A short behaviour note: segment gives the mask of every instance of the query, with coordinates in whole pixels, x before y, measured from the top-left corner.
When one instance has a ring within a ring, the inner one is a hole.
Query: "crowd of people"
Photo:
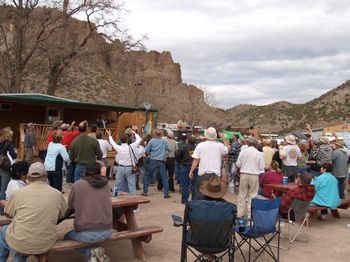
[[[339,139],[331,141],[326,137],[315,138],[310,132],[310,140],[299,143],[294,135],[287,135],[279,145],[276,140],[266,139],[260,141],[253,137],[244,138],[237,133],[230,139],[213,127],[207,128],[202,136],[198,134],[181,133],[176,142],[173,131],[154,129],[152,133],[142,137],[138,130],[128,126],[116,142],[111,132],[106,128],[107,139],[99,128],[105,128],[108,122],[101,118],[98,125],[89,126],[86,120],[74,127],[74,122],[70,125],[56,120],[47,138],[47,151],[40,153],[41,162],[34,162],[34,156],[37,152],[34,123],[28,123],[24,139],[25,161],[15,161],[17,155],[12,140],[13,133],[9,127],[0,130],[0,181],[1,185],[0,200],[8,200],[4,210],[0,211],[13,218],[13,222],[0,230],[0,256],[5,262],[10,251],[16,252],[15,261],[25,261],[25,254],[40,254],[46,252],[55,242],[56,223],[75,213],[74,229],[66,234],[64,238],[89,243],[97,243],[110,237],[112,232],[112,220],[116,210],[111,210],[111,195],[116,196],[124,192],[134,195],[150,196],[149,187],[157,184],[158,191],[162,191],[165,199],[172,197],[170,193],[180,192],[181,203],[186,204],[190,199],[195,200],[208,199],[208,186],[212,187],[209,195],[216,195],[221,199],[229,187],[229,192],[238,194],[237,211],[238,218],[249,218],[251,214],[251,200],[259,195],[269,199],[281,196],[265,186],[267,184],[283,184],[283,177],[287,177],[289,183],[295,183],[296,187],[283,196],[280,209],[282,216],[287,213],[295,199],[306,201],[313,205],[321,205],[334,209],[338,207],[344,197],[346,177],[348,176],[350,152]],[[100,247],[90,247],[80,250],[89,261],[110,261],[104,249]],[[64,176],[67,184],[72,186],[66,203],[62,195]],[[113,164],[108,162],[108,154],[113,148],[115,152]],[[180,129],[188,128],[184,118],[179,123]],[[115,177],[114,188],[110,189],[108,180]],[[320,218],[325,220],[327,211],[322,211]],[[215,193],[215,186],[221,189]]]

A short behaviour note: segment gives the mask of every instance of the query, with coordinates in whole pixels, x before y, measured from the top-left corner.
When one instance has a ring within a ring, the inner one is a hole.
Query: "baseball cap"
[[[30,167],[28,171],[28,176],[34,177],[38,177],[47,175],[47,172],[45,167],[43,163],[39,162],[34,162]]]

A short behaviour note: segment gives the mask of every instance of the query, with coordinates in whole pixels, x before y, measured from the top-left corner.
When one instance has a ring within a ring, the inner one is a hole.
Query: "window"
[[[48,108],[47,111],[47,119],[49,124],[52,124],[54,121],[59,120],[60,120],[60,113],[59,109]]]
[[[0,110],[5,111],[12,111],[12,104],[8,103],[0,103]]]

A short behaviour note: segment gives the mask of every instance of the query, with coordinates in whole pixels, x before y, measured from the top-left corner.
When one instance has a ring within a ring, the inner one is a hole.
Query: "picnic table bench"
[[[142,244],[142,242],[150,242],[153,234],[158,233],[163,231],[163,228],[159,226],[154,226],[138,227],[135,219],[134,211],[138,206],[140,204],[150,203],[150,198],[141,196],[132,196],[127,194],[116,197],[112,197],[112,208],[123,208],[126,222],[118,221],[113,221],[113,227],[114,229],[111,237],[105,241],[99,242],[102,243],[126,239],[130,239],[131,240],[135,257],[136,257],[144,261],[146,260]],[[58,240],[55,244],[47,253],[36,256],[40,262],[44,262],[48,261],[49,256],[51,253],[55,253],[74,250],[78,248],[95,245],[97,244],[83,243],[72,240]],[[11,223],[11,218],[4,217],[0,219],[0,226],[6,225]],[[4,207],[7,201],[5,200],[0,201],[0,206]]]
[[[264,187],[270,188],[274,191],[278,192],[282,192],[284,193],[289,191],[296,187],[296,183],[289,183],[285,186],[282,184],[265,184]],[[350,199],[342,199],[341,204],[335,210],[331,210],[331,212],[334,218],[340,218],[340,215],[337,209],[348,209],[350,206]],[[329,207],[316,205],[312,205],[307,208],[307,211],[310,215],[314,215],[318,213],[318,211],[327,210],[329,209]]]
[[[334,218],[341,218],[339,213],[337,209],[348,209],[350,206],[350,199],[343,199],[342,198],[341,203],[335,210],[330,210]],[[307,212],[311,214],[309,215],[315,215],[319,212],[317,211],[328,210],[329,208],[330,207],[315,205],[311,206],[310,205],[307,209]]]

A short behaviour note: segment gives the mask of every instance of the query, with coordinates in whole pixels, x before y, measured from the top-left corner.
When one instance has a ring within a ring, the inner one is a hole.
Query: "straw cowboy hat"
[[[325,136],[321,136],[320,138],[320,142],[323,144],[329,144],[329,138]]]
[[[227,185],[225,181],[220,180],[216,175],[208,180],[203,181],[201,184],[199,189],[200,193],[211,198],[217,199],[221,198],[226,194],[227,190]]]
[[[335,141],[332,143],[339,147],[344,147],[344,142],[342,141]]]
[[[294,136],[293,135],[289,135],[285,137],[285,141],[289,144],[294,145],[296,144],[296,140]]]
[[[215,128],[213,127],[209,127],[209,128],[205,130],[204,134],[207,139],[210,140],[216,140],[217,138],[217,133]]]

